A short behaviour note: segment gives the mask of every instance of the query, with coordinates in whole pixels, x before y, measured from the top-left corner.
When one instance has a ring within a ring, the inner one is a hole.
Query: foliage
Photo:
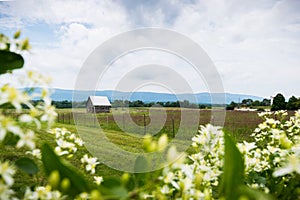
[[[24,50],[29,50],[30,48],[29,41],[28,39],[20,40],[19,39],[21,33],[22,32],[18,31],[15,34],[13,40],[3,34],[0,34],[0,74],[3,74],[11,72],[13,70],[17,69],[22,68],[24,64],[24,60],[22,56],[18,53]]]
[[[287,103],[286,107],[288,111],[289,110],[295,110],[300,109],[300,98],[298,99],[294,96],[292,96]]]
[[[226,106],[226,110],[234,110],[234,108],[238,106],[238,104],[232,101],[229,105]]]
[[[273,111],[281,110],[285,110],[286,109],[286,105],[285,98],[281,93],[279,93],[274,97],[273,102],[271,109]]]
[[[252,105],[253,101],[252,99],[243,99],[242,102],[242,104],[247,105],[245,106],[249,106]]]
[[[201,108],[203,109],[209,106],[207,105],[191,103],[187,100],[182,101],[178,101],[170,102],[171,101],[163,102],[151,102],[147,103],[140,100],[132,101],[124,100],[126,101],[120,100],[115,100],[112,102],[112,106],[113,108],[122,107],[150,107],[154,106],[169,107],[173,107],[192,108]]]
[[[237,103],[233,101],[228,105],[226,107],[227,110],[234,110],[234,108],[239,107],[263,107],[270,106],[271,104],[271,100],[269,99],[264,99],[261,101],[257,100],[253,101],[252,99],[243,99],[241,103]],[[263,109],[261,108],[260,108],[261,110]]]

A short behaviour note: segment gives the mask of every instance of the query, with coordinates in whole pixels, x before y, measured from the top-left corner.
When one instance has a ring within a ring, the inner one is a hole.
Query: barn
[[[97,113],[106,112],[110,112],[111,104],[107,97],[105,96],[89,96],[87,102],[86,108],[88,113]]]

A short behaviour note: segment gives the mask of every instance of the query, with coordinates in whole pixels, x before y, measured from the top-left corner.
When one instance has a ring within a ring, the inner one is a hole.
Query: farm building
[[[89,113],[97,113],[106,112],[110,112],[111,104],[106,96],[89,96],[87,102],[87,106],[86,106],[88,114]]]

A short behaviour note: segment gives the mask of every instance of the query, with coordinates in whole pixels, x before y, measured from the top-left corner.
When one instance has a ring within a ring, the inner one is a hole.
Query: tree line
[[[257,100],[253,100],[249,98],[245,99],[242,100],[242,101],[238,103],[233,101],[228,105],[226,107],[227,110],[234,110],[234,108],[247,107],[251,108],[260,107],[271,106],[271,101],[270,99],[266,99],[266,98],[261,101]]]
[[[212,107],[211,104],[200,104],[192,103],[187,100],[182,101],[178,101],[170,102],[172,101],[162,102],[161,101],[155,102],[144,102],[140,100],[132,101],[124,100],[115,100],[111,102],[111,104],[113,108],[124,107],[156,107],[154,106],[160,107],[158,106],[165,107],[173,107],[194,108],[199,108],[203,109]],[[71,107],[80,108],[85,108],[86,106],[87,101],[75,102],[65,100],[61,101],[52,101],[52,105],[53,105],[57,108],[73,108]],[[36,105],[41,101],[39,100],[36,100],[32,101],[34,105]]]
[[[288,101],[286,101],[284,96],[280,93],[278,93],[273,99],[273,103],[271,109],[272,111],[279,110],[296,110],[300,109],[300,98],[296,98],[295,96],[290,97]]]
[[[112,106],[113,108],[122,107],[156,107],[154,106],[160,107],[158,106],[165,107],[174,107],[193,108],[200,108],[204,109],[207,108],[211,108],[211,105],[209,104],[200,104],[192,103],[187,100],[181,101],[174,101],[160,102],[162,101],[154,102],[144,102],[140,100],[132,101],[124,100],[115,100],[112,102]]]
[[[270,99],[263,99],[262,101],[249,99],[244,99],[238,103],[233,101],[229,104],[225,106],[227,110],[233,110],[234,108],[245,107],[253,108],[262,107],[271,107],[271,111],[280,110],[296,110],[300,109],[300,98],[296,98],[295,96],[290,97],[287,102],[284,96],[279,92],[273,99],[273,104]],[[113,108],[124,107],[151,107],[155,106],[168,107],[175,107],[192,108],[209,109],[213,106],[210,104],[200,104],[192,103],[187,100],[181,101],[174,101],[160,102],[162,101],[154,102],[144,102],[140,100],[133,101],[125,100],[115,100],[111,103]],[[57,108],[73,108],[71,107],[80,108],[85,108],[87,101],[75,102],[64,100],[62,101],[52,101],[52,105],[53,105]],[[33,100],[33,104],[36,105],[42,100]]]
[[[285,97],[280,93],[279,93],[273,98],[273,102],[271,102],[271,99],[264,99],[261,101],[257,100],[253,101],[252,99],[243,99],[242,102],[238,103],[237,103],[233,101],[228,105],[226,106],[227,110],[233,110],[234,108],[245,107],[253,108],[262,107],[270,107],[271,109],[271,111],[282,110],[296,110],[300,109],[300,98],[296,98],[295,96],[290,97],[288,101],[286,101]],[[262,109],[263,110],[262,108],[258,108],[258,109]]]

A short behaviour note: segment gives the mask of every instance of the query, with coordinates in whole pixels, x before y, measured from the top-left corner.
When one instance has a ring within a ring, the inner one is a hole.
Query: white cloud
[[[0,4],[0,25],[3,30],[15,30],[15,28],[29,29],[36,24],[45,24],[51,27],[52,32],[45,33],[41,30],[40,34],[49,34],[53,40],[44,40],[46,45],[41,44],[33,48],[33,54],[27,57],[27,67],[34,67],[54,77],[54,87],[72,88],[77,74],[82,64],[89,54],[100,44],[118,33],[143,26],[152,26],[172,29],[188,36],[201,45],[214,62],[221,75],[226,91],[230,92],[254,94],[267,97],[281,91],[286,96],[295,95],[300,96],[300,87],[298,75],[300,71],[300,1],[294,0],[284,0],[276,1],[272,0],[252,1],[225,0],[177,1],[173,0],[165,1],[93,1],[52,1],[48,0],[42,1],[27,0],[3,3]],[[122,70],[113,72],[109,77],[115,80],[121,75]],[[138,63],[135,58],[126,62],[127,65]],[[34,44],[36,38],[31,38]],[[37,36],[39,31],[35,29]],[[163,59],[157,59],[160,63]],[[168,60],[172,65],[172,59]],[[49,43],[53,45],[49,47]]]
[[[75,4],[74,1],[32,1],[20,1],[10,2],[0,5],[0,13],[7,17],[2,17],[0,22],[7,22],[13,20],[18,21],[18,27],[26,28],[37,23],[43,23],[55,25],[56,29],[51,33],[56,35],[57,40],[53,41],[45,41],[53,44],[51,48],[45,47],[41,45],[32,49],[32,54],[26,58],[26,68],[33,68],[52,76],[54,81],[53,86],[64,88],[73,88],[77,74],[82,64],[92,50],[104,41],[114,35],[120,32],[128,29],[128,25],[125,12],[122,7],[110,1],[77,1]],[[8,22],[6,28],[11,28]],[[34,42],[34,37],[30,39]]]
[[[300,62],[299,29],[294,27],[299,27],[299,1],[270,1],[264,4],[256,2],[252,5],[251,1],[246,1],[242,4],[235,2],[225,1],[220,4],[213,1],[200,1],[199,3],[187,6],[183,8],[172,28],[181,32],[189,36],[203,46],[215,63],[220,72],[224,82],[225,90],[232,92],[256,94],[256,95],[267,96],[281,91],[287,95],[295,94],[300,95],[299,91],[300,87],[293,84],[297,79],[294,75],[284,76],[284,74],[298,73],[299,75],[300,70],[299,66]],[[268,88],[261,86],[271,84]]]

